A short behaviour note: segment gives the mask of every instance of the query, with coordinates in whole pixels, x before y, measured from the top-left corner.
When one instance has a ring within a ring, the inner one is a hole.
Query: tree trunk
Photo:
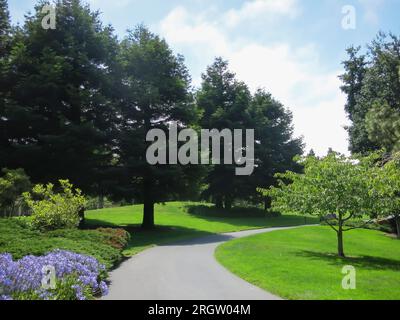
[[[225,209],[229,211],[230,210],[232,209],[232,201],[230,197],[225,197]]]
[[[343,233],[342,226],[339,226],[339,229],[337,233],[338,241],[338,253],[339,257],[340,257],[344,258],[345,256],[344,252],[343,239]]]
[[[219,209],[223,209],[223,201],[222,196],[218,196],[220,195],[216,196],[215,200],[216,208]]]
[[[104,207],[104,195],[100,195],[98,198],[98,209],[103,209]]]
[[[143,219],[142,228],[145,229],[152,229],[155,227],[154,218],[154,203],[151,199],[147,198],[146,200],[145,198],[144,205]]]
[[[142,228],[145,229],[152,229],[155,227],[154,218],[154,206],[155,200],[154,202],[152,191],[153,184],[153,180],[151,179],[152,178],[146,177],[144,183],[144,206],[143,217]]]
[[[79,228],[83,228],[83,227],[85,223],[85,208],[81,208],[79,212],[79,219],[80,217],[79,224]]]
[[[400,216],[396,216],[395,220],[396,222],[397,234],[397,238],[400,239]]]
[[[271,208],[271,198],[267,197],[265,197],[264,200],[264,210],[267,211]]]

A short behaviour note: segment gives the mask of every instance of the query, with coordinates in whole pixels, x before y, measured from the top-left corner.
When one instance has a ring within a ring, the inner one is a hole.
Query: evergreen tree
[[[170,122],[178,122],[181,129],[189,125],[196,118],[189,90],[190,78],[181,56],[175,56],[166,42],[143,26],[138,26],[135,30],[130,32],[128,36],[121,44],[120,62],[123,69],[122,74],[121,122],[119,126],[120,131],[118,151],[119,155],[119,165],[125,169],[125,175],[129,179],[121,192],[134,198],[144,203],[143,228],[154,228],[154,203],[166,201],[177,197],[189,189],[192,179],[189,170],[178,164],[164,165],[149,165],[146,158],[146,151],[151,143],[146,141],[146,135],[152,129],[161,129],[167,134]]]
[[[307,157],[316,157],[316,154],[314,150],[312,149],[311,149],[308,154]]]
[[[263,90],[258,90],[253,97],[250,108],[250,112],[253,123],[252,125],[255,129],[255,140],[257,141],[255,151],[255,161],[256,167],[252,176],[244,179],[243,190],[250,187],[242,196],[258,201],[259,197],[258,188],[268,188],[276,183],[275,175],[289,170],[298,172],[302,169],[294,160],[295,156],[303,154],[303,143],[301,138],[294,138],[293,131],[292,114],[279,102],[273,99],[271,95]],[[262,198],[265,209],[269,208],[269,198]]]
[[[287,170],[299,170],[300,168],[292,159],[297,155],[302,154],[303,148],[301,139],[293,139],[292,114],[277,101],[273,99],[269,93],[259,90],[252,96],[247,86],[242,82],[235,79],[235,75],[228,70],[228,63],[219,57],[203,76],[202,88],[197,95],[197,102],[203,113],[201,124],[202,128],[223,130],[224,129],[255,129],[255,170],[251,176],[235,176],[235,166],[223,164],[212,166],[206,181],[208,187],[204,195],[212,198],[217,207],[230,209],[235,199],[250,200],[256,202],[264,202],[265,208],[269,206],[268,199],[263,197],[257,192],[257,188],[271,186],[275,183],[274,175],[279,172],[283,172]]]
[[[217,129],[221,132],[224,128],[232,130],[236,129],[251,129],[250,124],[250,116],[248,108],[251,101],[251,94],[247,86],[242,82],[236,80],[235,75],[228,70],[228,62],[218,57],[202,77],[203,80],[201,88],[197,94],[197,104],[202,112],[202,117],[200,123],[201,127],[205,129]],[[223,165],[223,159],[221,159],[221,164],[212,166],[208,174],[206,181],[208,188],[204,193],[204,197],[211,198],[218,208],[223,208],[230,209],[233,201],[242,192],[240,180],[235,174],[235,165]],[[224,155],[223,150],[223,143],[228,143],[221,138],[221,156]]]
[[[8,62],[10,51],[10,46],[12,37],[10,32],[11,30],[10,20],[7,1],[5,0],[0,0],[0,160],[4,158],[6,154],[5,146],[7,143],[7,139],[4,128],[5,119],[5,109],[9,99],[10,84],[8,74]],[[1,164],[1,160],[0,161],[0,168],[2,168]]]
[[[9,43],[11,30],[10,19],[7,0],[0,0],[0,59],[4,57],[6,55]]]
[[[360,54],[360,48],[352,48],[348,49],[349,59],[344,64],[346,72],[341,77],[344,84],[341,89],[347,94],[348,100],[346,106],[346,111],[352,123],[348,129],[350,137],[350,150],[354,153],[367,153],[384,147],[390,152],[397,149],[400,129],[398,122],[400,111],[400,77],[399,73],[400,63],[400,39],[394,35],[387,35],[381,32],[368,48],[366,55]]]
[[[114,94],[113,86],[118,44],[111,27],[101,25],[98,12],[91,12],[89,7],[78,0],[61,0],[56,2],[57,23],[55,30],[41,27],[44,14],[40,11],[46,2],[40,2],[36,7],[35,13],[27,18],[26,22],[13,44],[13,50],[9,62],[11,71],[7,80],[12,86],[10,98],[4,110],[2,120],[2,130],[7,142],[0,161],[0,167],[24,168],[34,182],[45,182],[68,178],[86,192],[98,192],[92,189],[101,177],[99,173],[109,166],[113,156],[112,147],[112,135],[115,130],[115,113],[113,108]]]

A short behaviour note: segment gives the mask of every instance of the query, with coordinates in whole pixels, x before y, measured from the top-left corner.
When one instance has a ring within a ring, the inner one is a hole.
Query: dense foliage
[[[304,151],[301,139],[293,139],[292,114],[282,104],[277,101],[268,93],[263,90],[258,90],[253,96],[245,83],[237,80],[235,74],[228,70],[228,62],[218,57],[204,75],[201,88],[197,93],[196,102],[202,114],[200,121],[201,127],[205,128],[228,129],[255,129],[255,169],[252,175],[240,177],[235,176],[235,165],[216,165],[211,167],[205,180],[207,187],[204,194],[207,198],[211,198],[218,208],[224,207],[229,210],[237,199],[251,200],[255,202],[265,202],[268,208],[268,201],[260,198],[256,191],[257,187],[267,187],[275,183],[274,174],[298,168],[293,158]]]
[[[256,192],[256,187],[267,187],[275,182],[274,173],[289,169],[295,170],[293,156],[302,152],[302,141],[293,138],[292,119],[290,112],[263,90],[252,95],[245,83],[239,81],[228,69],[228,63],[219,58],[204,72],[202,87],[198,90],[194,89],[182,56],[175,54],[166,41],[141,25],[132,29],[121,41],[116,37],[111,26],[103,26],[98,13],[91,11],[89,6],[80,0],[55,0],[57,16],[56,29],[42,29],[43,14],[41,8],[50,1],[39,1],[32,14],[27,15],[25,23],[16,29],[10,25],[6,0],[0,1],[0,36],[7,44],[1,52],[0,63],[0,168],[23,168],[35,184],[55,183],[60,179],[68,179],[89,196],[99,198],[98,204],[101,208],[106,197],[112,200],[144,203],[143,227],[150,228],[154,227],[154,204],[163,201],[196,199],[201,193],[220,207],[231,208],[236,200],[244,199],[256,202],[265,202]],[[173,164],[167,166],[149,165],[145,158],[150,142],[145,141],[148,131],[155,128],[166,131],[172,121],[177,122],[180,129],[256,129],[256,169],[251,177],[236,177],[233,166],[216,165],[208,167]]]
[[[4,108],[0,109],[0,167],[23,168],[35,183],[56,182],[59,178],[69,179],[87,191],[98,192],[97,179],[107,173],[107,167],[112,158],[110,146],[113,127],[111,101],[113,60],[116,55],[117,45],[110,27],[103,27],[97,13],[91,12],[88,6],[76,0],[63,0],[56,3],[57,21],[57,28],[47,30],[42,27],[41,23],[45,14],[40,10],[46,2],[40,2],[36,7],[34,14],[28,15],[24,25],[13,33],[12,44],[8,58],[5,63],[3,76],[7,85],[0,88],[1,94],[6,97]]]
[[[379,195],[379,216],[385,217],[394,218],[396,225],[398,238],[400,239],[400,153],[398,152],[389,158],[382,161],[378,161],[375,165],[374,172],[374,177],[371,188]]]
[[[344,62],[345,72],[341,77],[343,84],[342,89],[347,95],[346,111],[352,123],[348,129],[350,137],[350,143],[351,151],[355,153],[367,153],[384,147],[388,152],[399,150],[400,132],[400,40],[397,36],[380,33],[377,37],[368,47],[365,54],[361,49],[352,47],[348,49],[349,59]]]
[[[5,216],[13,216],[15,212],[17,206],[23,207],[22,194],[30,189],[30,180],[23,169],[18,169],[14,170],[2,169],[3,176],[0,177],[0,215],[1,213]]]

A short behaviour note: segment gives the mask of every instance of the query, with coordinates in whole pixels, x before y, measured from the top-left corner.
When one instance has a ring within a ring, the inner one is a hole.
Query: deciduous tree
[[[343,240],[343,233],[354,228],[348,225],[348,221],[369,216],[376,216],[379,195],[371,188],[370,182],[373,177],[370,159],[350,159],[340,155],[333,153],[320,160],[314,157],[301,158],[299,162],[304,166],[304,173],[298,174],[291,172],[276,175],[280,180],[278,185],[262,192],[272,198],[272,207],[274,211],[307,215],[305,214],[316,215],[326,221],[337,234],[338,248],[338,254],[341,258],[345,256]]]

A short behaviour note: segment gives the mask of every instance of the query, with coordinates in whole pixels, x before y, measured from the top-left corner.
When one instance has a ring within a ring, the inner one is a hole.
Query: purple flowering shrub
[[[26,256],[17,261],[13,261],[11,254],[0,254],[0,300],[83,300],[92,299],[97,296],[106,295],[109,289],[104,281],[107,275],[105,266],[99,263],[95,258],[67,251],[59,250],[55,250],[44,256]],[[54,268],[56,277],[55,288],[49,288],[43,287],[42,282],[45,275],[43,269],[49,266]]]

